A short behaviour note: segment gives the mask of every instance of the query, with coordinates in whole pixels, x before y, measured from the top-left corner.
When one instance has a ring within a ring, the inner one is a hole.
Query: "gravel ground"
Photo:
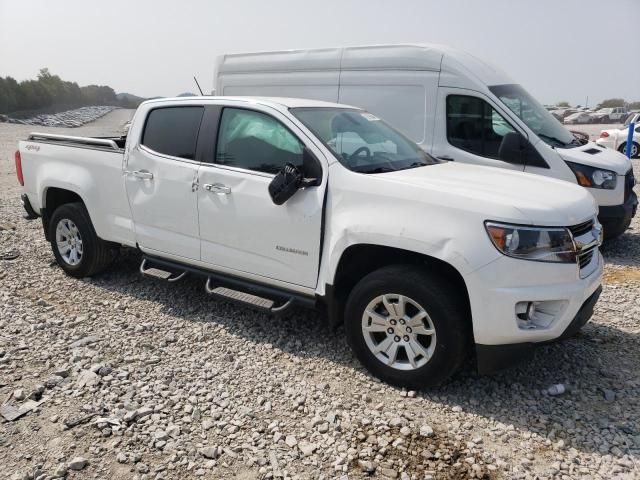
[[[12,162],[17,139],[25,137],[31,127],[0,124],[0,224],[16,228],[0,231],[0,254],[16,248],[21,255],[15,260],[0,260],[0,403],[22,405],[25,398],[45,400],[22,418],[0,424],[0,478],[104,478],[117,479],[257,478],[399,478],[403,479],[522,478],[640,479],[640,267],[640,226],[637,218],[632,229],[608,248],[605,287],[593,319],[576,339],[539,348],[533,360],[495,376],[479,376],[469,367],[445,386],[425,392],[404,391],[378,382],[361,368],[347,347],[342,330],[331,333],[320,315],[302,310],[284,318],[274,318],[206,297],[202,284],[191,280],[172,286],[139,277],[137,254],[126,251],[109,271],[91,280],[68,279],[55,264],[38,222],[23,220]],[[108,134],[120,128],[131,112],[118,110],[87,126],[71,130],[75,134]],[[562,382],[566,393],[552,397],[546,388]]]

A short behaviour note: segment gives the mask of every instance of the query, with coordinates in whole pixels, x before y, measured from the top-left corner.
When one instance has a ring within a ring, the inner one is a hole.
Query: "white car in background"
[[[600,137],[596,142],[600,146],[614,149],[619,151],[625,155],[628,135],[628,126],[622,129],[616,129],[601,130]],[[640,155],[640,126],[636,123],[634,127],[633,140],[633,144],[631,148],[631,158],[638,158]]]
[[[610,123],[616,122],[621,122],[626,116],[628,112],[626,107],[610,107],[608,108],[602,108],[593,113],[593,115],[599,122]]]
[[[566,124],[587,124],[592,123],[593,119],[589,113],[583,112],[576,112],[564,118],[563,122]]]
[[[629,114],[626,118],[623,124],[623,128],[626,128],[630,123],[634,123],[636,126],[640,124],[640,112],[638,111],[630,111]]]

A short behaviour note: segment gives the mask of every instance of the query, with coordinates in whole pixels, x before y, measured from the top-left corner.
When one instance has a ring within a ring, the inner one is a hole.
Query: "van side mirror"
[[[509,163],[521,165],[541,167],[542,168],[549,168],[548,164],[540,154],[524,136],[517,132],[507,132],[504,136],[499,147],[498,154],[499,159]]]
[[[305,147],[303,151],[303,161],[302,170],[291,163],[287,163],[283,169],[273,178],[268,187],[269,193],[275,205],[281,205],[294,195],[300,188],[320,185],[322,178],[322,168],[318,159],[314,156],[312,152]]]
[[[514,164],[526,164],[525,159],[526,155],[525,153],[526,143],[525,145],[526,140],[520,133],[514,132],[507,132],[504,136],[499,147],[498,154],[500,160]]]

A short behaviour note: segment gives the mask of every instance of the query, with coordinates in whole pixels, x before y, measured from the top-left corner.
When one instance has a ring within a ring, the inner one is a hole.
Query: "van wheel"
[[[439,384],[454,374],[460,368],[465,358],[470,334],[466,315],[455,292],[449,283],[426,273],[421,269],[406,264],[384,267],[365,276],[355,287],[349,296],[345,311],[345,327],[348,340],[357,357],[373,375],[393,385],[410,388],[430,387]]]
[[[632,146],[631,147],[631,158],[638,158],[640,155],[640,146],[637,142],[633,142]],[[619,146],[618,150],[622,153],[626,155],[626,142],[625,142]]]
[[[54,255],[58,264],[68,275],[79,278],[93,275],[105,269],[112,261],[115,256],[115,251],[111,244],[97,237],[86,208],[82,203],[71,203],[62,205],[55,210],[49,222],[49,237]]]

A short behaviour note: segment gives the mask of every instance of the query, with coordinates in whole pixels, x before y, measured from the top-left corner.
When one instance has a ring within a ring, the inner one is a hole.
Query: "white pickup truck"
[[[29,214],[42,216],[44,231],[59,265],[72,277],[93,275],[108,266],[118,245],[138,248],[142,253],[141,273],[174,283],[185,275],[203,276],[207,293],[273,313],[284,313],[297,304],[326,310],[332,327],[341,324],[356,355],[373,374],[388,382],[413,388],[437,384],[453,374],[468,355],[475,355],[481,373],[507,366],[536,344],[571,336],[589,320],[600,292],[603,263],[598,247],[602,237],[594,199],[585,189],[558,180],[517,172],[436,160],[377,117],[361,109],[312,100],[216,97],[149,100],[137,108],[127,138],[70,137],[35,133],[20,143],[16,158],[17,177],[24,186],[23,202]]]

